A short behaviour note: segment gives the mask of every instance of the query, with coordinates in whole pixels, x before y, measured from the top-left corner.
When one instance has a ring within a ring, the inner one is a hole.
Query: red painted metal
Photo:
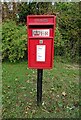
[[[53,66],[54,50],[54,38],[55,34],[56,20],[56,16],[52,15],[28,15],[27,18],[27,26],[28,42],[28,66],[29,68],[42,69],[51,69]],[[40,51],[40,49],[45,51],[44,52],[44,53]],[[37,48],[38,45],[38,50]],[[39,54],[38,52],[39,50]],[[41,57],[41,61],[40,59]],[[42,55],[43,54],[45,55]]]

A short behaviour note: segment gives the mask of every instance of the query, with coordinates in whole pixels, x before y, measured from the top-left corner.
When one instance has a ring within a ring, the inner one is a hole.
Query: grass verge
[[[67,63],[65,63],[58,59],[56,60],[55,58],[53,69],[49,70],[44,70],[43,79],[43,94],[42,101],[43,99],[42,105],[41,107],[37,107],[36,100],[36,91],[37,75],[37,71],[34,69],[28,69],[27,64],[27,62],[23,61],[24,62],[15,63],[3,62],[2,68],[3,72],[3,77],[2,75],[3,81],[3,85],[2,89],[3,97],[2,99],[3,103],[3,111],[2,109],[3,118],[79,118],[79,69],[78,65]]]

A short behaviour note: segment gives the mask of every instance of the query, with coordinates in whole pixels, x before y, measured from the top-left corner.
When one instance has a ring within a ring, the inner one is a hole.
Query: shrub
[[[64,55],[64,39],[63,41],[62,36],[59,30],[59,29],[58,25],[57,25],[55,33],[55,39],[54,43],[55,49],[55,55]]]
[[[2,24],[2,59],[5,60],[3,59],[8,58],[11,62],[15,62],[16,61],[23,58],[25,55],[26,50],[27,52],[27,37],[26,30],[26,26],[18,25],[16,25],[16,22],[11,20],[8,20]]]

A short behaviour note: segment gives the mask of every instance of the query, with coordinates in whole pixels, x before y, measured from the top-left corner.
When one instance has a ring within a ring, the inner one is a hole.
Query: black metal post
[[[38,106],[42,105],[42,79],[43,73],[43,69],[37,69],[37,104]],[[39,13],[39,5],[37,1],[36,5],[36,9],[38,15]]]
[[[37,69],[37,104],[38,106],[42,105],[42,79],[43,73],[43,69]]]

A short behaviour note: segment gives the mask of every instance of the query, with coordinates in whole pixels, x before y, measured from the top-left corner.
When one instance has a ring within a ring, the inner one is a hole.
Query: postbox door
[[[32,39],[33,38],[29,39],[29,48],[28,59],[29,63],[28,64],[31,69],[31,67],[36,68],[42,68],[40,69],[45,68],[49,68],[47,67],[51,68],[52,66],[52,61],[53,57],[52,59],[53,53],[54,50],[52,50],[53,48],[53,39],[52,38],[48,39],[50,38],[46,38],[38,39],[40,38],[36,39],[38,38]]]

